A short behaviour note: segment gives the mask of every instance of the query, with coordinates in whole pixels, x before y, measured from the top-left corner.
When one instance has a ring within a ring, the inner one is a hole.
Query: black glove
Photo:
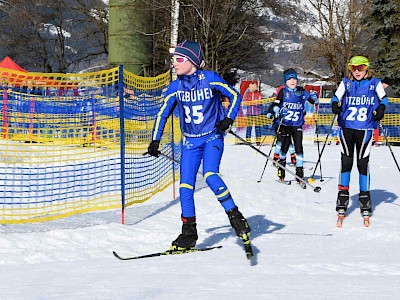
[[[373,115],[372,117],[374,121],[378,121],[379,122],[384,116],[384,112],[386,107],[385,105],[381,103],[376,109],[375,111],[374,109]]]
[[[230,127],[233,123],[233,120],[227,117],[225,117],[222,121],[218,121],[215,126],[217,128],[218,132],[223,133],[230,128]]]
[[[341,103],[340,103],[336,101],[335,100],[332,104],[332,112],[335,114],[340,114],[342,112]]]
[[[148,154],[152,155],[150,156],[158,157],[160,153],[160,151],[158,151],[160,141],[156,140],[153,140],[149,145],[148,150]]]

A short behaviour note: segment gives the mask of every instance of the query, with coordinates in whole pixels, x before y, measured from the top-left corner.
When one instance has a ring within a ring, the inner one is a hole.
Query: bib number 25
[[[289,121],[296,122],[296,121],[300,119],[299,118],[300,112],[296,111],[297,112],[292,111],[288,111],[286,117],[285,115],[284,119]]]
[[[184,105],[185,115],[185,120],[184,118],[185,123],[190,123],[193,121],[194,124],[201,124],[204,119],[204,117],[202,111],[203,107],[202,105],[192,106],[191,107],[187,106]]]
[[[358,121],[365,121],[367,118],[367,112],[368,112],[367,108],[363,107],[359,108],[355,107],[350,107],[347,109],[351,112],[350,113],[346,118],[346,120],[353,121],[357,120]]]

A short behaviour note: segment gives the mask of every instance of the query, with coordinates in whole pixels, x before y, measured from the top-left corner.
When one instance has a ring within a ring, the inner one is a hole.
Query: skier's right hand
[[[332,102],[332,112],[335,114],[340,114],[342,111],[341,103],[337,101],[333,101],[335,102]]]
[[[280,113],[280,109],[279,106],[275,106],[273,107],[273,111],[275,114],[275,118],[278,118]]]
[[[158,151],[160,141],[156,140],[153,140],[149,145],[148,150],[148,154],[152,155],[150,156],[158,157],[160,153],[159,149]]]
[[[273,119],[274,117],[275,116],[271,113],[267,113],[266,117],[269,119]]]

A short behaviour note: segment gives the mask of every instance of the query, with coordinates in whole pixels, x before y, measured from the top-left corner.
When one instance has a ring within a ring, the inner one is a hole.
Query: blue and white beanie
[[[177,45],[173,54],[174,55],[176,55],[188,58],[193,65],[194,65],[198,68],[201,68],[201,64],[203,59],[202,56],[202,52],[200,44],[196,42],[188,40],[184,40],[184,41]]]
[[[294,78],[294,79],[298,79],[296,71],[292,69],[289,70],[284,73],[284,83],[286,83],[289,79]]]

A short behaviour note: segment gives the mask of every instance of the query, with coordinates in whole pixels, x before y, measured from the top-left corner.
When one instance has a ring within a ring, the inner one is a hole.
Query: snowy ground
[[[132,261],[119,261],[112,254],[113,249],[125,256],[146,254],[166,250],[181,230],[179,199],[171,200],[172,190],[167,190],[145,203],[131,207],[126,211],[126,225],[120,225],[120,211],[85,214],[44,223],[7,225],[0,226],[0,299],[257,299],[396,299],[400,293],[400,199],[400,175],[387,147],[373,147],[371,156],[371,192],[374,210],[370,228],[364,228],[357,204],[358,174],[353,169],[349,212],[342,229],[336,228],[335,204],[340,156],[339,146],[331,145],[326,147],[322,162],[323,182],[319,181],[319,171],[315,184],[323,187],[319,195],[310,189],[302,190],[296,185],[286,186],[276,182],[276,168],[267,166],[262,183],[258,183],[264,164],[264,159],[247,146],[227,144],[221,167],[221,172],[237,204],[252,228],[252,236],[256,258],[252,264],[247,260],[241,245],[229,225],[227,217],[209,189],[200,181],[195,193],[200,247],[222,245],[222,249],[199,253],[151,258]],[[309,169],[317,159],[317,146],[305,145],[305,172],[307,177],[314,171]],[[400,147],[393,147],[396,157],[400,162]],[[261,149],[268,153],[270,146],[266,145]]]

